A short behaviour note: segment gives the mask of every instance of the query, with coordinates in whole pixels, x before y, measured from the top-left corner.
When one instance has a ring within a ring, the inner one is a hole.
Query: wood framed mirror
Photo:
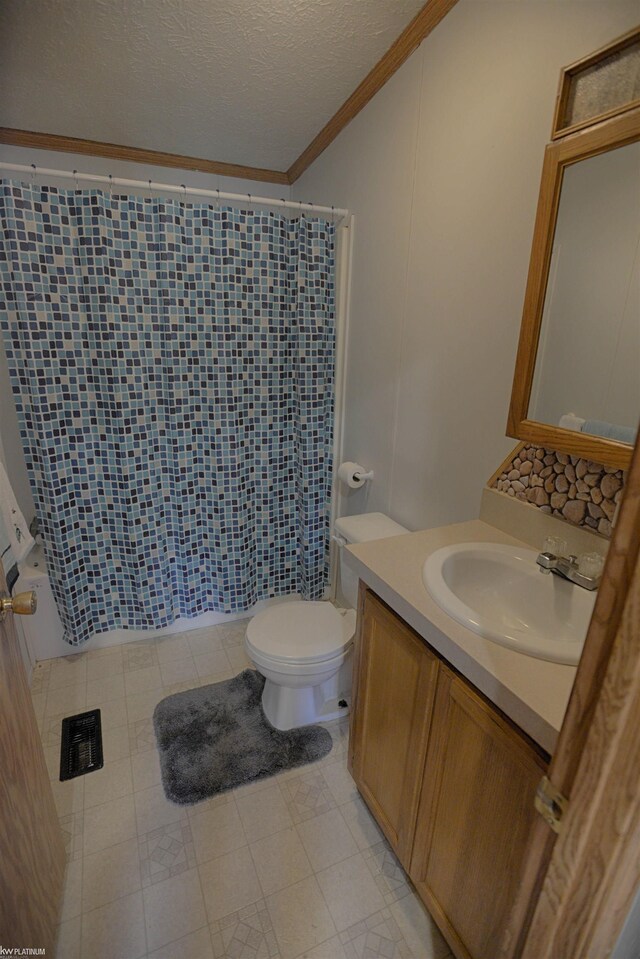
[[[640,28],[562,71],[559,96],[561,103],[581,103],[578,96],[571,98],[570,83],[588,75],[592,86],[590,103],[581,106],[579,129],[568,117],[566,136],[554,129],[555,140],[546,146],[507,429],[508,436],[585,458],[615,468],[628,468],[640,416],[640,104]],[[625,88],[626,105],[620,103],[620,70],[631,74]],[[600,97],[598,63],[604,71]],[[615,110],[608,109],[614,87]]]

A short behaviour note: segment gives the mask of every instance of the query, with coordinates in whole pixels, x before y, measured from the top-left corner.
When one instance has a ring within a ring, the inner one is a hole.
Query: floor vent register
[[[60,766],[60,781],[68,780],[103,768],[103,754],[100,710],[96,709],[62,719],[62,736]]]

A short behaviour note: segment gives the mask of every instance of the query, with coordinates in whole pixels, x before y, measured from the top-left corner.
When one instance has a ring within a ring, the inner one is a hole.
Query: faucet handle
[[[565,557],[567,554],[567,541],[558,536],[550,536],[545,538],[542,547],[542,551],[550,553],[558,557]]]
[[[597,579],[601,576],[605,561],[603,556],[597,552],[588,552],[580,555],[578,561],[578,569],[581,574],[592,579]]]

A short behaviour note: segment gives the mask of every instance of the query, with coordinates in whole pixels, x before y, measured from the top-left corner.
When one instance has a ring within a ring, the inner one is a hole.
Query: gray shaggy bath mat
[[[269,776],[323,758],[332,748],[331,733],[319,726],[308,726],[285,731],[276,730],[267,720],[261,707],[261,697],[265,679],[254,670],[247,669],[232,679],[172,695],[164,699],[156,706],[153,718],[160,759],[163,788],[168,799],[179,804],[193,804],[242,784]]]

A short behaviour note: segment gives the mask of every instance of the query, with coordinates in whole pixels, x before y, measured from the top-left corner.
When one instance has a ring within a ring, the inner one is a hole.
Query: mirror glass
[[[564,171],[528,415],[528,419],[634,444],[640,413],[640,142],[634,142],[570,165]]]

